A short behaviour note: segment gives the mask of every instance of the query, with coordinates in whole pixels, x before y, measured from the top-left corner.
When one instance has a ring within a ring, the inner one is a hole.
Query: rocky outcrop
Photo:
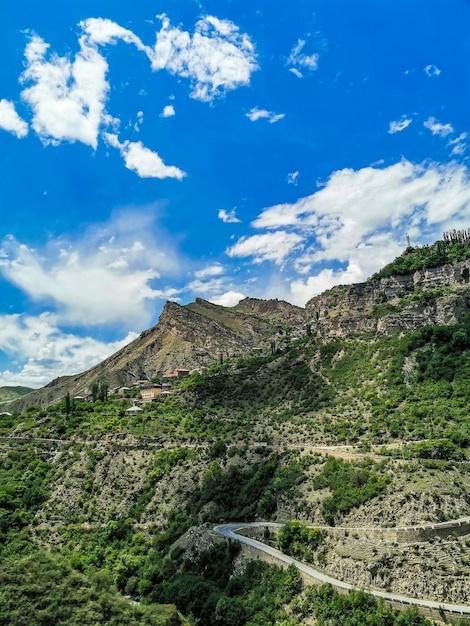
[[[470,308],[470,260],[458,264],[417,271],[413,274],[369,281],[349,286],[340,286],[313,298],[306,305],[306,317],[313,333],[320,338],[344,337],[351,334],[370,333],[380,335],[387,335],[412,331],[422,326],[456,324]]]
[[[272,322],[277,322],[283,325],[300,326],[305,325],[305,309],[296,306],[282,300],[264,300],[253,298],[245,298],[238,303],[234,308],[237,312],[246,313],[268,319]]]

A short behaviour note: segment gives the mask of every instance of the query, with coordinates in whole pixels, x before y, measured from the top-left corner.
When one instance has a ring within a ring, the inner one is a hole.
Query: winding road
[[[355,586],[327,575],[316,569],[260,541],[241,535],[237,531],[250,528],[281,528],[283,524],[271,522],[254,522],[250,523],[233,523],[220,525],[214,528],[215,532],[227,538],[238,541],[263,552],[276,559],[289,565],[293,563],[301,572],[322,583],[329,583],[338,589],[349,590],[356,588]],[[363,589],[368,593],[383,600],[410,606],[415,606],[437,611],[443,611],[463,616],[470,616],[470,606],[453,604],[409,597],[374,589]]]

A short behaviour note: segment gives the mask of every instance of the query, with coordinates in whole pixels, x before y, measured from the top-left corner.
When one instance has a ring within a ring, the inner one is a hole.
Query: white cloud
[[[258,69],[254,47],[248,36],[240,32],[235,23],[207,15],[196,23],[194,35],[172,26],[168,18],[163,15],[161,28],[156,34],[155,47],[145,45],[140,38],[131,31],[107,19],[91,18],[80,22],[79,51],[74,55],[60,56],[49,51],[50,45],[37,35],[32,35],[25,49],[25,69],[20,79],[25,85],[21,95],[32,111],[31,127],[44,143],[58,144],[63,141],[74,142],[79,141],[96,149],[100,133],[105,130],[116,133],[119,122],[105,110],[111,88],[107,80],[108,64],[98,48],[122,41],[134,46],[148,58],[154,71],[165,69],[173,74],[191,80],[193,98],[208,102],[230,90],[249,84],[252,73]],[[142,177],[166,178],[173,177],[180,180],[185,174],[176,167],[165,165],[157,153],[149,150],[140,143],[126,141],[119,144],[126,166]],[[26,135],[28,126],[17,115],[12,104],[3,100],[0,104],[0,127],[15,133],[18,137]],[[168,105],[163,108],[162,117],[169,117],[175,114],[174,106]],[[133,126],[137,132],[142,121],[142,115]]]
[[[79,24],[84,33],[84,39],[87,44],[91,46],[102,45],[115,44],[120,40],[126,43],[135,45],[137,49],[143,52],[148,56],[152,55],[152,50],[149,46],[145,46],[140,39],[131,31],[122,27],[109,19],[97,18],[90,18],[83,21]]]
[[[175,166],[166,166],[158,153],[152,151],[143,145],[142,142],[135,142],[125,141],[121,143],[116,135],[108,133],[104,133],[104,137],[109,145],[119,150],[124,160],[126,168],[136,172],[139,177],[144,178],[156,178],[160,179],[169,178],[175,178],[181,181],[187,174]]]
[[[243,293],[237,292],[229,291],[227,292],[215,297],[212,297],[210,300],[212,303],[226,307],[232,307],[239,303],[243,299],[246,297]]]
[[[227,254],[231,257],[253,257],[254,263],[260,263],[264,261],[273,261],[277,264],[281,264],[289,254],[298,249],[303,239],[303,237],[294,233],[290,233],[282,231],[277,232],[243,237],[233,246],[227,250]]]
[[[427,65],[424,69],[425,72],[429,77],[438,76],[440,75],[441,71],[437,66],[430,64],[431,65]]]
[[[338,282],[349,283],[364,280],[400,253],[406,245],[405,233],[409,231],[413,243],[424,243],[439,238],[446,229],[466,227],[470,218],[470,174],[465,167],[456,163],[441,165],[434,163],[416,164],[404,160],[383,169],[367,167],[357,171],[346,169],[334,172],[324,186],[315,193],[290,204],[280,204],[264,209],[251,226],[265,232],[249,237],[243,237],[227,251],[230,256],[254,257],[254,261],[271,260],[302,276],[310,275],[308,279],[296,278],[291,281],[292,298],[299,304],[304,304],[309,297]]]
[[[137,118],[135,123],[133,127],[136,132],[140,132],[140,128],[142,125],[144,121],[144,115],[143,111],[138,111],[137,114]]]
[[[161,117],[168,118],[166,117],[171,117],[175,115],[175,109],[173,105],[166,105],[163,109],[162,114],[161,112]]]
[[[21,96],[30,106],[33,112],[32,128],[44,142],[79,141],[95,148],[109,88],[106,78],[108,67],[106,60],[94,48],[89,46],[84,38],[80,38],[80,50],[73,61],[53,54],[47,59],[49,44],[34,34],[25,51],[25,68],[21,81],[30,86],[23,90]]]
[[[404,115],[400,120],[390,122],[388,133],[390,134],[394,134],[398,132],[400,132],[407,128],[412,122],[412,118],[408,118]]]
[[[190,292],[198,296],[206,298],[215,293],[218,293],[225,289],[227,285],[227,279],[224,277],[215,277],[205,276],[192,281],[186,285],[184,291]]]
[[[218,276],[224,273],[224,268],[219,262],[214,264],[206,267],[202,269],[195,272],[196,278],[202,280],[208,277]]]
[[[299,171],[295,171],[288,174],[286,178],[288,184],[290,184],[296,186],[298,185],[299,173]]]
[[[236,217],[235,209],[232,209],[232,210],[228,212],[224,209],[220,209],[218,212],[218,218],[221,220],[225,223],[239,223],[242,221]]]
[[[16,111],[13,103],[3,99],[0,102],[0,128],[14,134],[19,138],[25,137],[28,133],[28,124],[23,120],[21,118]]]
[[[16,371],[0,371],[0,385],[21,385],[33,387],[43,386],[58,376],[69,375],[84,371],[112,354],[137,337],[137,333],[129,332],[123,340],[105,344],[90,337],[80,337],[60,330],[56,316],[49,313],[45,313],[36,317],[24,315],[0,315],[0,350],[9,355],[13,361],[22,361]]]
[[[451,155],[461,155],[465,153],[466,149],[466,143],[467,133],[461,133],[458,137],[448,142],[448,146],[452,146]]]
[[[270,123],[275,123],[284,118],[286,114],[276,114],[273,112],[255,107],[250,110],[246,115],[252,122],[257,121],[260,119],[264,119]]]
[[[400,254],[404,248],[404,243],[396,240],[394,232],[389,232],[369,236],[367,245],[360,244],[348,252],[348,259],[344,268],[325,268],[305,279],[299,278],[292,281],[290,286],[292,302],[302,307],[311,297],[340,284],[351,284],[364,281],[375,272]],[[309,272],[302,272],[299,267],[299,273],[311,273],[311,261],[306,254],[305,262]],[[299,259],[299,266],[303,259]]]
[[[424,122],[424,126],[431,131],[433,135],[437,135],[441,137],[445,137],[450,134],[454,132],[454,129],[451,124],[442,124],[437,121],[434,117],[430,117]]]
[[[189,79],[192,84],[192,97],[202,101],[210,101],[227,91],[249,84],[252,73],[258,69],[254,47],[248,35],[240,33],[238,27],[232,22],[207,15],[197,22],[193,35],[176,27],[171,26],[170,21],[165,15],[161,15],[162,25],[161,29],[157,34],[157,40],[151,58],[153,70],[167,69],[170,73]]]
[[[296,75],[299,79],[303,77],[301,70],[304,69],[311,71],[315,71],[318,67],[318,63],[319,55],[317,54],[306,55],[303,51],[306,41],[302,39],[299,39],[291,51],[287,61],[287,65],[290,66],[290,71]]]
[[[178,291],[164,285],[169,276],[178,272],[180,264],[177,254],[162,231],[155,231],[152,212],[134,210],[116,215],[109,223],[94,226],[75,241],[53,240],[40,251],[31,248],[10,237],[4,240],[0,253],[0,273],[35,301],[56,309],[61,320],[85,327],[114,324],[123,327],[131,322],[133,326],[142,327],[150,322],[155,300],[173,297]]]

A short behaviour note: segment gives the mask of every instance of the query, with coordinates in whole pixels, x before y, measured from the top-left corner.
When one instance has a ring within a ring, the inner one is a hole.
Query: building
[[[142,413],[143,413],[143,409],[135,405],[134,405],[125,411],[126,415],[131,416],[136,416]]]
[[[190,370],[185,368],[176,368],[174,371],[174,373],[178,379],[184,377],[189,376],[190,372]]]
[[[182,378],[190,375],[190,370],[185,368],[177,368],[170,374],[165,374],[162,376],[162,380],[169,380]]]
[[[162,391],[162,385],[154,384],[147,384],[142,386],[140,391],[141,397],[144,402],[150,402],[158,398]]]

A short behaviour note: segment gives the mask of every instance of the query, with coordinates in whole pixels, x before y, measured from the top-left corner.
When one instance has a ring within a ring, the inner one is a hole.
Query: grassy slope
[[[6,386],[0,388],[0,405],[8,403],[13,401],[33,391],[33,389],[28,387],[16,386]]]

